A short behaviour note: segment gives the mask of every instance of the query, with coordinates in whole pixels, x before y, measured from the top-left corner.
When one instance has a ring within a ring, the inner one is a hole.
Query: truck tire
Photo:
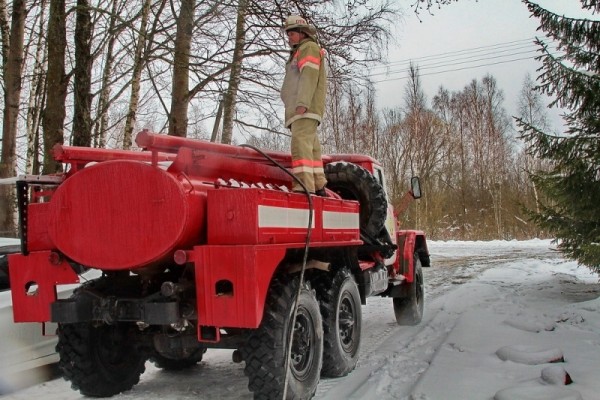
[[[178,359],[174,359],[163,356],[159,354],[154,354],[150,359],[154,364],[157,368],[162,369],[166,371],[178,371],[193,367],[202,361],[203,355],[206,349],[198,349],[194,354],[186,358]]]
[[[417,252],[414,255],[414,278],[413,282],[407,284],[408,286],[407,290],[408,296],[397,298],[393,298],[393,303],[396,320],[398,325],[411,326],[419,324],[421,321],[423,316],[424,302],[424,282],[421,262]]]
[[[140,375],[144,372],[146,358],[136,347],[137,328],[131,324],[116,324],[112,325],[102,324],[96,327],[90,323],[78,323],[74,324],[59,324],[58,335],[58,342],[56,349],[60,356],[59,367],[65,379],[71,381],[71,387],[85,396],[94,397],[109,397],[129,390],[139,382]]]
[[[254,394],[254,399],[282,399],[284,391],[285,367],[284,361],[293,311],[293,305],[299,282],[299,278],[275,277],[268,291],[263,319],[259,328],[252,332],[246,344],[240,349],[246,365],[244,371],[249,379],[249,388]],[[319,380],[322,365],[323,343],[322,322],[318,303],[314,292],[306,282],[297,300],[297,311],[292,348],[289,362],[290,370],[287,389],[287,399],[309,399],[313,397]]]
[[[346,375],[356,367],[358,359],[361,337],[361,325],[362,321],[360,296],[357,285],[353,276],[348,269],[344,268],[336,272],[332,280],[330,274],[320,274],[316,282],[317,294],[323,321],[324,343],[322,376],[329,377],[341,377]]]
[[[365,233],[368,237],[377,239],[381,236],[381,232],[385,224],[387,213],[387,202],[384,190],[375,177],[367,170],[355,164],[346,162],[335,162],[325,165],[324,169],[327,181],[327,188],[335,192],[344,199],[351,200],[357,200],[360,204],[360,224],[361,232]]]

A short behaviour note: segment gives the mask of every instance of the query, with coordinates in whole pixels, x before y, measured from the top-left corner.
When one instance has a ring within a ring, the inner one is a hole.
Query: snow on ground
[[[581,399],[597,399],[600,388],[597,373],[600,362],[600,288],[597,275],[571,261],[566,261],[559,256],[537,258],[539,246],[550,246],[545,240],[528,242],[432,243],[433,260],[438,253],[450,257],[455,247],[461,250],[462,256],[488,254],[491,259],[503,246],[507,251],[504,257],[510,257],[511,253],[522,253],[524,257],[506,262],[501,262],[484,271],[474,279],[439,297],[430,300],[427,306],[426,328],[419,333],[415,342],[408,345],[410,351],[395,350],[405,344],[392,339],[386,343],[389,353],[381,371],[373,375],[373,387],[380,398],[393,398],[396,390],[394,381],[403,377],[401,358],[431,351],[426,368],[409,391],[412,399]],[[575,383],[568,386],[553,384],[541,378],[550,366],[564,368]],[[550,364],[563,357],[564,362]],[[436,264],[433,268],[444,268]]]
[[[424,321],[416,327],[400,327],[395,324],[390,298],[370,298],[363,310],[363,340],[358,368],[346,377],[321,380],[315,399],[360,399],[453,400],[476,399],[510,400],[599,399],[600,381],[597,377],[600,360],[600,287],[597,275],[571,261],[566,260],[545,240],[528,241],[456,242],[430,242],[432,268],[424,269],[427,295]],[[209,350],[201,365],[182,373],[166,373],[148,364],[140,383],[129,392],[113,398],[133,400],[176,399],[252,399],[243,372],[243,364],[231,364],[231,351]],[[43,397],[47,400],[82,399],[61,378],[1,397],[17,400]]]

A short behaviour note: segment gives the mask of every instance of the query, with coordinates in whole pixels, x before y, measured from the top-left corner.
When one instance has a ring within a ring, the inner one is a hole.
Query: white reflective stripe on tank
[[[359,229],[359,214],[357,213],[338,212],[324,211],[323,214],[323,229]]]
[[[258,205],[258,228],[265,228],[269,227],[274,228],[307,228],[309,216],[309,211],[305,209],[296,209],[292,208]],[[313,216],[311,227],[315,228],[315,220]]]
[[[306,228],[308,224],[309,211],[305,209],[297,209],[293,208],[258,205],[258,228]],[[343,212],[323,211],[323,229],[359,229],[359,213],[353,213]],[[315,219],[313,215],[312,228],[315,228]]]

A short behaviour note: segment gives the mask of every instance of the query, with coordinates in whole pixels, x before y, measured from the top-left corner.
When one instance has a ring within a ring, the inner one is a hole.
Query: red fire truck
[[[175,370],[197,365],[208,348],[234,348],[233,361],[245,363],[245,372],[256,398],[311,398],[321,376],[342,377],[354,369],[359,353],[361,334],[361,307],[369,296],[391,297],[398,324],[419,324],[423,311],[423,267],[430,264],[424,232],[398,229],[395,212],[386,197],[383,167],[373,159],[363,155],[324,155],[328,197],[291,192],[291,154],[162,135],[141,131],[135,140],[144,152],[61,146],[54,148],[54,158],[68,166],[64,174],[48,176],[24,176],[16,179],[21,233],[21,252],[8,256],[15,322],[57,322],[59,368],[75,389],[88,396],[109,397],[136,386],[148,360],[165,369]],[[70,298],[57,298],[57,286],[80,282],[79,273],[93,268],[102,271],[99,278],[83,283]],[[418,179],[414,178],[406,199],[420,197]]]

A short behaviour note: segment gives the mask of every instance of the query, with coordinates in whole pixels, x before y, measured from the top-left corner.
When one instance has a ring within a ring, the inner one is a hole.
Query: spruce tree
[[[547,198],[536,211],[529,210],[530,215],[537,224],[555,237],[559,248],[563,253],[595,271],[600,273],[600,24],[597,17],[600,12],[600,0],[580,0],[584,10],[590,11],[590,18],[570,18],[553,13],[527,0],[523,0],[534,17],[540,19],[539,29],[545,33],[545,39],[535,39],[540,51],[538,58],[542,63],[537,89],[555,99],[550,105],[565,108],[565,131],[560,134],[550,134],[542,131],[540,127],[533,126],[518,118],[517,122],[530,154],[550,163],[551,167],[547,170],[534,172],[531,178]]]

